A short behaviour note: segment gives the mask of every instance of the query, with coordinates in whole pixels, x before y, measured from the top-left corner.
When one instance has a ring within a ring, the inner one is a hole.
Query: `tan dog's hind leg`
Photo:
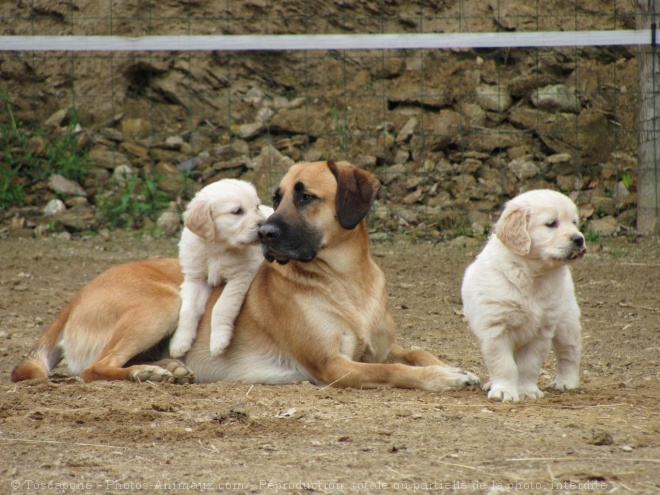
[[[180,383],[193,381],[193,375],[181,362],[170,360],[152,363],[168,356],[169,337],[177,325],[180,306],[179,290],[182,280],[178,259],[154,259],[115,266],[99,275],[82,288],[38,341],[30,353],[12,372],[12,381],[47,377],[49,372],[59,361],[63,355],[70,371],[81,376],[84,381],[102,380],[167,381]]]
[[[130,380],[138,382],[149,381],[163,381],[181,383],[182,380],[192,382],[194,378],[193,374],[181,363],[175,360],[166,360],[154,363],[123,366],[136,356],[154,347],[169,334],[166,330],[175,328],[179,313],[171,311],[171,315],[159,313],[157,308],[134,307],[117,321],[110,340],[104,347],[94,362],[80,373],[80,377],[87,382],[97,380]]]
[[[193,383],[195,374],[177,359],[166,359],[148,364],[137,364],[126,367],[121,367],[122,355],[113,349],[107,356],[94,362],[91,366],[82,371],[80,375],[83,380],[87,382],[98,380],[129,380],[137,382],[148,382]]]

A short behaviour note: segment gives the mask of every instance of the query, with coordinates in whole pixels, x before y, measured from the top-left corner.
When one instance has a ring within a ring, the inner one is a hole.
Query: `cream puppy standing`
[[[179,245],[179,258],[184,278],[181,288],[181,306],[178,326],[170,341],[170,355],[175,358],[182,356],[189,350],[196,336],[198,323],[213,287],[226,282],[223,292],[212,309],[210,349],[212,357],[221,354],[228,345],[232,337],[234,321],[239,312],[250,284],[257,270],[264,259],[259,245],[258,230],[267,217],[274,211],[270,207],[261,206],[254,186],[248,182],[232,179],[223,179],[205,187],[196,194],[189,204],[184,215],[184,228]]]
[[[556,379],[549,386],[561,390],[573,389],[579,386],[579,366],[581,347],[580,311],[576,301],[571,273],[567,263],[584,255],[586,248],[584,237],[578,229],[579,216],[575,204],[563,194],[549,190],[535,190],[521,194],[507,203],[492,235],[483,250],[466,270],[462,286],[463,311],[471,330],[479,340],[490,381],[485,386],[489,398],[511,401],[539,398],[544,396],[537,384],[542,364],[548,353],[552,342],[557,361]]]

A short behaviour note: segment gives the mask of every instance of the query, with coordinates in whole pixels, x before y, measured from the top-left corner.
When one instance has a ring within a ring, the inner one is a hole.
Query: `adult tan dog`
[[[574,389],[579,385],[579,369],[581,342],[580,312],[576,299],[570,270],[566,264],[586,254],[585,240],[578,227],[579,217],[576,205],[563,194],[549,190],[534,190],[522,194],[509,201],[496,225],[495,232],[475,261],[467,268],[462,285],[464,314],[472,331],[480,341],[481,349],[489,374],[488,397],[505,401],[541,398],[543,394],[537,383],[542,364],[548,353],[552,342],[557,359],[557,376],[550,386],[560,390]]]
[[[191,379],[190,368],[198,381],[234,380],[249,383],[283,384],[303,380],[340,387],[366,387],[389,386],[436,391],[478,383],[476,375],[445,365],[426,351],[403,349],[395,343],[394,322],[388,308],[384,274],[370,257],[365,217],[380,187],[376,177],[347,163],[317,162],[293,165],[281,182],[272,201],[276,210],[262,226],[259,233],[265,258],[249,289],[242,309],[236,320],[232,341],[224,353],[213,358],[209,351],[211,310],[222,289],[213,289],[191,350],[183,358],[185,366],[174,360],[140,364],[136,361],[167,357],[167,341],[177,324],[180,301],[178,291],[182,278],[177,259],[143,261],[117,266],[98,276],[79,292],[24,360],[13,370],[12,381],[47,377],[50,369],[60,358],[59,343],[71,370],[86,381],[103,380]]]

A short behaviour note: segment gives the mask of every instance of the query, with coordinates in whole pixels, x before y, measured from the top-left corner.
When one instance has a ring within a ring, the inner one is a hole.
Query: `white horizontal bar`
[[[485,33],[394,34],[320,35],[256,35],[196,36],[192,35],[172,36],[148,36],[136,38],[117,36],[0,36],[0,51],[192,51],[321,50],[388,49],[440,49],[463,48],[514,48],[537,47],[638,45],[651,44],[651,30],[610,30],[603,31],[519,32]]]

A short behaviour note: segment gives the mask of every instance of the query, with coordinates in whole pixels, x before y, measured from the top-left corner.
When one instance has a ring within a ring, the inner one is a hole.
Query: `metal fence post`
[[[652,38],[652,44],[640,46],[638,59],[639,89],[639,109],[638,124],[639,148],[638,165],[639,169],[637,229],[640,234],[660,234],[660,135],[660,58],[656,40],[656,0],[637,0],[640,11],[637,16],[637,29],[647,30]]]

